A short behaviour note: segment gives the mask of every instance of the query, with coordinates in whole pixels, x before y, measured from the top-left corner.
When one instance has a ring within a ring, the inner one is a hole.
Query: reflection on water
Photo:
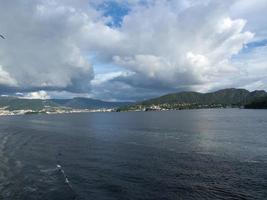
[[[267,115],[266,111],[228,109],[226,110],[196,110],[165,112],[110,113],[93,113],[2,117],[0,121],[0,199],[23,199],[27,200],[36,199],[128,199],[267,199],[267,169]]]

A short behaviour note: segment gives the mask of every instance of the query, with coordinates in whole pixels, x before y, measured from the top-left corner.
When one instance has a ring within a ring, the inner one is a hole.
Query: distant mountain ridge
[[[102,109],[100,108],[106,109],[117,108],[123,106],[129,105],[131,103],[127,102],[110,102],[104,101],[88,98],[83,98],[79,97],[71,99],[44,99],[46,100],[40,99],[27,99],[12,97],[2,97],[4,96],[0,97],[0,106],[1,108],[6,107],[7,110],[41,110],[47,107],[64,107],[72,109]]]
[[[111,102],[94,99],[88,98],[78,97],[76,97],[72,99],[51,99],[50,101],[61,106],[73,108],[78,109],[90,109],[107,108],[115,108],[131,104],[130,102]]]
[[[48,99],[44,100],[40,99],[27,99],[12,97],[8,97],[0,96],[0,109],[11,110],[9,111],[18,110],[28,110],[39,111],[46,108],[55,108],[78,109],[118,109],[118,111],[137,110],[143,110],[150,107],[154,105],[160,105],[160,109],[171,109],[204,108],[214,107],[237,106],[243,106],[248,107],[251,103],[251,107],[259,105],[263,105],[267,98],[267,93],[262,90],[258,90],[251,92],[247,91],[249,90],[241,89],[230,88],[208,93],[190,92],[181,92],[164,95],[157,98],[155,98],[136,103],[126,102],[111,102],[88,98],[77,97],[70,99]],[[259,99],[265,101],[262,103],[259,102]],[[254,101],[257,104],[253,104]]]
[[[262,90],[258,90],[251,92],[244,89],[240,89],[230,88],[228,89],[224,89],[213,92],[206,93],[192,92],[181,92],[164,95],[159,97],[139,102],[135,104],[120,108],[118,111],[143,110],[160,110],[181,109],[207,108],[213,108],[233,106],[236,107],[242,107],[258,99],[263,97],[267,97],[267,93]]]
[[[225,89],[219,90],[215,92],[206,93],[192,92],[181,92],[177,93],[169,94],[156,98],[155,98],[141,102],[140,104],[144,105],[159,104],[170,103],[168,104],[179,103],[189,103],[204,104],[208,105],[212,104],[233,105],[244,105],[248,103],[249,103],[257,98],[267,96],[266,92],[262,90],[258,90],[251,92],[247,91],[249,90],[242,89],[228,88],[230,89]]]

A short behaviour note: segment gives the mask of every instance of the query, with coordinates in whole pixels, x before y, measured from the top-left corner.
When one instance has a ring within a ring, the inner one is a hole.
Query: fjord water
[[[1,117],[0,122],[0,199],[24,200],[39,199],[55,200],[82,199],[88,200],[123,199],[213,199],[267,199],[267,110],[215,109],[213,110],[191,110],[156,112],[100,113],[67,114],[55,115],[33,115]]]

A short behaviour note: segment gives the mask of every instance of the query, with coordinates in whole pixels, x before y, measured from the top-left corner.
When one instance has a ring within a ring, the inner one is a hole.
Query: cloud
[[[121,50],[114,51],[113,61],[115,64],[125,68],[153,82],[156,80],[165,84],[168,84],[170,88],[179,88],[190,87],[220,80],[223,77],[231,72],[235,72],[236,69],[229,63],[232,56],[238,54],[243,47],[253,38],[254,34],[248,31],[243,31],[247,21],[243,19],[231,19],[223,9],[227,9],[226,4],[220,3],[194,4],[179,11],[174,5],[172,1],[157,1],[146,8],[141,6],[137,7],[124,18],[121,29],[123,36],[123,40],[121,44]]]
[[[24,96],[21,98],[30,99],[50,99],[50,97],[47,93],[46,91],[41,90],[41,91],[26,93],[28,94],[21,94]]]
[[[168,88],[163,85],[160,87],[158,86],[156,90],[154,85],[162,84],[156,81],[152,82],[144,77],[142,77],[133,72],[125,71],[119,71],[117,72],[113,72],[102,74],[97,75],[92,83],[93,88],[91,92],[91,97],[95,98],[100,97],[104,100],[111,101],[140,101],[152,97],[156,96],[160,93],[172,92]]]
[[[16,86],[18,90],[35,90],[36,88],[48,90],[63,90],[81,92],[90,92],[90,82],[93,78],[93,69],[92,65],[87,57],[98,49],[112,44],[113,40],[113,35],[116,31],[105,25],[104,18],[93,9],[89,7],[86,11],[82,7],[81,0],[71,4],[70,1],[58,1],[48,0],[35,1],[31,0],[23,1],[16,0],[14,1],[1,1],[0,13],[1,25],[1,31],[5,36],[7,40],[1,40],[0,45],[1,85],[4,86],[11,85]]]
[[[4,84],[8,86],[16,86],[17,84],[16,80],[13,79],[8,72],[4,71],[1,65],[0,66],[0,84]]]
[[[266,0],[252,0],[254,1],[248,0],[237,0],[231,8],[230,10],[230,14],[234,17],[240,17],[246,19],[248,23],[247,22],[246,30],[249,30],[256,33],[255,38],[253,39],[257,40],[266,39],[267,37],[267,30],[266,17],[266,13],[267,5]]]
[[[1,23],[0,32],[6,36],[6,40],[0,40],[0,91],[21,92],[28,93],[45,90],[49,96],[67,96],[80,95],[110,100],[114,99],[125,100],[142,99],[173,91],[188,90],[206,91],[229,86],[253,88],[264,87],[266,74],[263,58],[265,50],[258,47],[245,54],[244,49],[251,46],[250,42],[260,41],[267,37],[263,16],[266,16],[264,0],[251,1],[247,0],[226,1],[194,0],[131,0],[127,1],[115,0],[110,1],[102,0],[79,0],[75,1],[67,0],[47,0],[7,1],[1,0],[0,15]],[[116,70],[107,69],[95,74],[94,69],[99,65],[108,66],[116,66]],[[116,5],[115,11],[109,6],[100,5]]]
[[[239,74],[236,74],[236,76],[229,80],[234,85],[239,85],[239,87],[243,87],[248,89],[251,90],[267,90],[267,64],[266,66],[267,60],[267,46],[261,46],[251,50],[251,51],[238,56],[234,61],[233,59],[233,65],[235,65],[239,70]]]

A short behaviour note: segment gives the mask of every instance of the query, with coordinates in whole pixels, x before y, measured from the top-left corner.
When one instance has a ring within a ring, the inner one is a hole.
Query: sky
[[[78,96],[100,99],[110,101],[138,101],[174,92],[187,91],[209,92],[225,88],[244,88],[250,90],[267,90],[267,0],[116,0],[14,0],[10,1],[0,0],[0,33],[6,39],[0,38],[0,95],[8,95],[29,98],[70,98]]]

